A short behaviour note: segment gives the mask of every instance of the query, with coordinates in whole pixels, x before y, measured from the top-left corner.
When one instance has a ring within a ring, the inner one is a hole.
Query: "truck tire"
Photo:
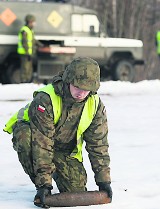
[[[134,80],[135,74],[135,70],[133,65],[130,61],[124,60],[117,62],[116,66],[115,64],[113,79],[114,77],[114,80],[127,81],[133,82],[132,81]]]
[[[20,67],[18,65],[12,64],[8,67],[7,72],[7,76],[10,84],[19,84],[21,82],[20,75]]]

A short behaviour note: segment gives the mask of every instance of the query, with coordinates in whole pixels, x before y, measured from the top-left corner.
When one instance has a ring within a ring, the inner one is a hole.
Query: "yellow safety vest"
[[[28,51],[29,55],[32,55],[33,51],[33,36],[34,36],[33,32],[29,27],[25,26],[23,26],[20,30],[19,34],[18,35],[18,44],[17,53],[20,54],[24,54],[25,56],[26,52],[26,51],[24,47],[23,48],[22,39],[22,31],[24,31],[28,34],[27,35]]]
[[[160,31],[158,31],[156,35],[157,45],[157,54],[160,54]]]
[[[98,106],[99,102],[99,98],[97,94],[95,95],[93,95],[89,96],[84,106],[80,120],[77,131],[77,144],[75,148],[71,154],[71,156],[79,160],[79,162],[83,162],[82,155],[83,135],[83,134],[85,131],[90,125],[97,111]],[[62,98],[56,94],[52,85],[53,84],[48,84],[48,85],[34,92],[34,96],[39,92],[43,92],[47,93],[50,97],[51,98],[54,115],[54,124],[57,124],[61,115],[62,111]],[[29,121],[28,112],[29,104],[24,108],[20,109],[17,113],[13,115],[9,121],[7,122],[6,126],[3,130],[11,134],[13,131],[12,126],[19,120]]]

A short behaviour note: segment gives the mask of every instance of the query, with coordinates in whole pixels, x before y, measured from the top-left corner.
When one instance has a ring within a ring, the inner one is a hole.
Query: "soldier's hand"
[[[51,195],[51,190],[54,188],[51,186],[43,186],[38,188],[37,189],[37,194],[35,196],[34,200],[34,204],[39,207],[45,208],[49,208],[49,206],[45,204],[45,200],[46,196]]]
[[[100,182],[98,183],[99,189],[99,191],[103,191],[107,192],[108,196],[111,200],[112,202],[112,196],[113,194],[112,189],[110,185],[110,183],[106,182]]]

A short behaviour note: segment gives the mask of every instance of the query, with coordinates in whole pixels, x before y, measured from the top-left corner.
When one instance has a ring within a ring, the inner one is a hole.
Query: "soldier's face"
[[[30,21],[28,24],[29,28],[31,28],[31,29],[35,27],[36,23],[35,21]]]
[[[70,85],[70,92],[73,98],[77,101],[81,101],[85,99],[88,95],[90,92],[90,91],[83,90],[76,87],[71,84]]]

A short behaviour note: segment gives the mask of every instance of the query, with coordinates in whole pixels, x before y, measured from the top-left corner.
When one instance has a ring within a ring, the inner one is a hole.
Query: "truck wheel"
[[[120,61],[116,64],[113,77],[114,77],[114,80],[127,81],[133,82],[132,81],[134,80],[135,74],[135,70],[133,65],[128,61],[122,60],[124,61]]]
[[[14,84],[19,84],[21,82],[20,77],[20,67],[17,65],[12,64],[12,65],[9,66],[7,70],[7,75],[9,82],[9,83]]]

